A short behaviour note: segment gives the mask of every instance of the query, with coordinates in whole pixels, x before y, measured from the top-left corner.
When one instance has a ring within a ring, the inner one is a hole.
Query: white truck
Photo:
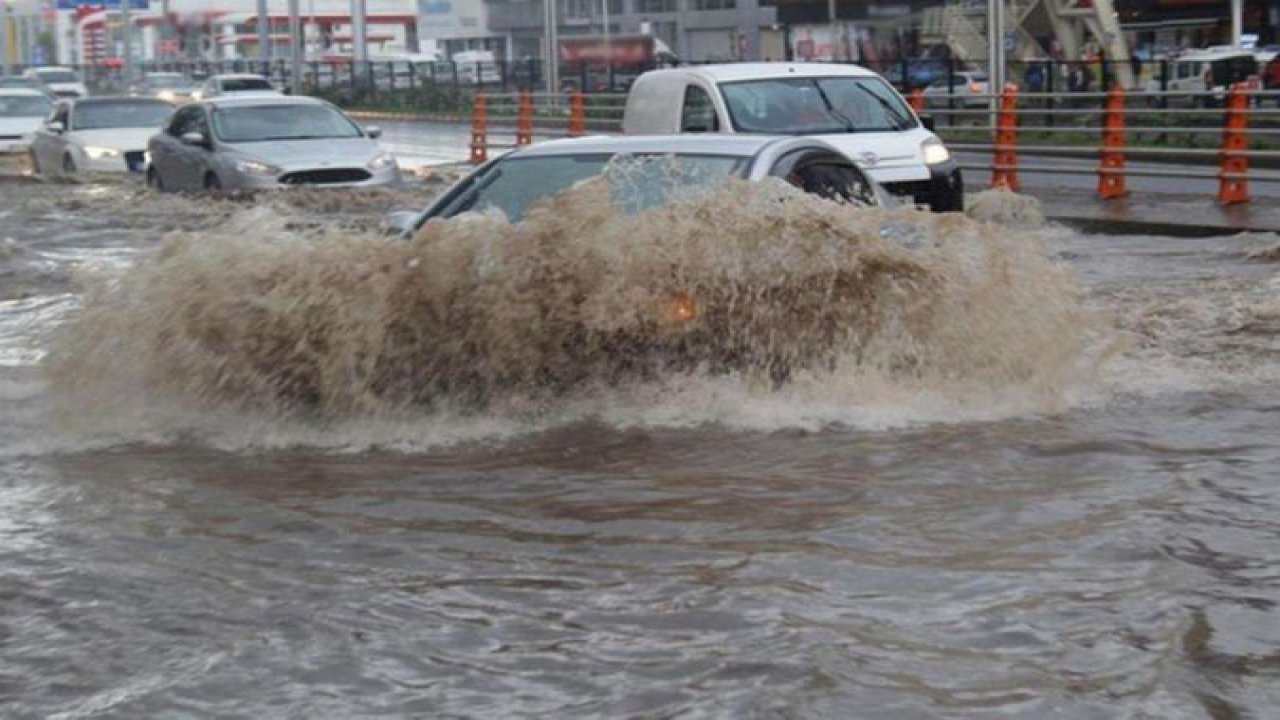
[[[648,135],[699,132],[802,135],[819,137],[855,160],[861,169],[891,193],[940,212],[964,210],[962,174],[942,141],[927,127],[891,85],[876,73],[855,65],[816,63],[736,63],[684,67],[643,73],[628,92],[623,121],[623,133]]]

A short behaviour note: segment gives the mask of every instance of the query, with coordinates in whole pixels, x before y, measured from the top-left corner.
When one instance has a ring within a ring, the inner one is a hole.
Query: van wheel
[[[71,155],[67,154],[64,158],[62,170],[64,175],[73,175],[78,171],[74,160]]]
[[[218,177],[213,173],[211,172],[206,175],[204,181],[204,190],[215,192],[222,190],[222,185]]]
[[[147,186],[158,192],[164,192],[165,189],[158,173],[154,166],[150,166],[147,170],[146,175],[146,182]]]

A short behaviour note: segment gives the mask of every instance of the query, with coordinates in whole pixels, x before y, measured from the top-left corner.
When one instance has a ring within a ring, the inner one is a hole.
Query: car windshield
[[[79,78],[73,72],[67,71],[37,71],[37,74],[42,81],[48,83],[74,83],[79,82]]]
[[[141,100],[112,100],[76,104],[74,111],[73,130],[86,130],[120,128],[147,128],[158,127],[164,124],[173,110],[169,104],[157,101]]]
[[[270,82],[263,78],[224,78],[221,82],[222,92],[257,91],[265,90],[269,91],[274,89]]]
[[[323,105],[283,104],[279,105],[254,105],[238,107],[218,107],[213,113],[213,129],[217,138],[228,143],[310,139],[351,138],[359,137],[363,134],[356,125],[337,110]]]
[[[822,77],[818,78],[783,78],[723,83],[721,87],[735,129],[742,132],[756,132],[774,134],[805,134],[902,130],[916,127],[916,121],[912,113],[887,83],[877,77]]]
[[[41,84],[36,80],[30,78],[14,77],[0,78],[0,88],[10,88],[41,89]]]
[[[0,95],[0,117],[14,118],[19,117],[46,117],[52,112],[52,103],[47,99],[40,96],[8,96]]]
[[[529,206],[536,201],[556,195],[583,181],[610,171],[614,199],[625,211],[634,212],[661,204],[674,194],[684,196],[698,188],[711,188],[719,180],[741,174],[747,164],[746,158],[731,156],[682,154],[617,155],[600,153],[587,155],[517,158],[500,162],[475,181],[472,187],[441,213],[445,218],[473,210],[499,209],[512,222],[521,220]]]
[[[173,74],[175,75],[150,75],[146,77],[146,83],[150,86],[156,88],[177,88],[189,86],[189,82],[181,75]]]

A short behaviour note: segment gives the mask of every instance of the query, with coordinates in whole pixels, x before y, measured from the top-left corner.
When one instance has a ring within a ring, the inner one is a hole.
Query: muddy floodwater
[[[489,215],[406,242],[377,233],[382,211],[423,205],[440,183],[390,190],[224,198],[158,196],[119,178],[47,185],[10,173],[0,180],[0,718],[59,718],[1280,718],[1280,237],[1101,237],[1039,223],[1033,209],[998,198],[966,220],[836,212],[767,188],[735,205],[723,196],[639,220],[605,216],[572,202],[517,229]],[[678,328],[654,315],[671,297],[698,304]]]

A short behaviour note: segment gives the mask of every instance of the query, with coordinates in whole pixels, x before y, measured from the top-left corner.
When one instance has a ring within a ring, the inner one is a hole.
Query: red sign
[[[561,41],[560,56],[562,62],[603,62],[607,60],[619,64],[636,64],[654,60],[654,44],[652,38],[647,37],[633,37],[611,38],[607,48],[603,38],[575,39]]]

